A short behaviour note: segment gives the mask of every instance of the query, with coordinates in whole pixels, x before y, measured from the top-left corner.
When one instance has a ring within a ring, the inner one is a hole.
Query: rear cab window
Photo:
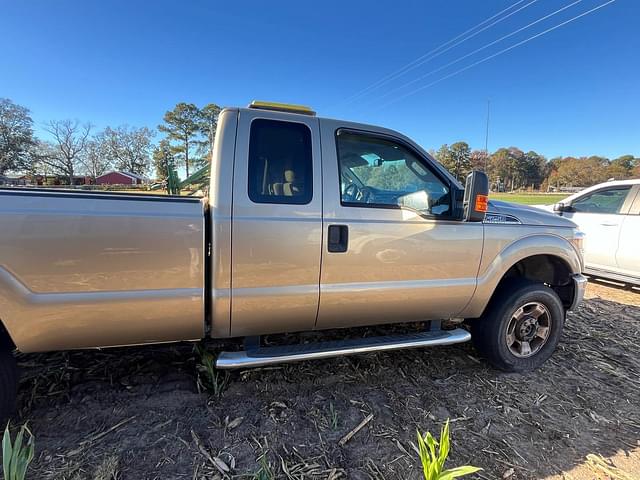
[[[252,202],[257,203],[292,204],[308,204],[313,196],[313,189],[311,133],[310,129],[304,124],[284,121],[264,119],[255,119],[251,124],[249,146],[248,173],[248,194]]]

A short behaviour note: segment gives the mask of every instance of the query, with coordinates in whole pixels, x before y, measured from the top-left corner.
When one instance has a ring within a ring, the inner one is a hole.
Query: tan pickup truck
[[[220,115],[212,160],[208,198],[14,188],[0,189],[0,416],[8,415],[16,398],[17,376],[13,351],[36,352],[244,336],[236,351],[219,353],[218,368],[237,368],[382,350],[450,344],[473,339],[478,351],[495,366],[510,371],[524,371],[537,367],[551,355],[560,337],[566,313],[581,301],[586,283],[582,271],[582,235],[571,221],[542,210],[489,201],[486,176],[478,171],[470,175],[465,188],[423,149],[398,132],[378,127],[318,117],[307,108],[254,102],[249,108],[225,108]],[[262,346],[260,336],[268,334],[424,321],[424,329],[378,337],[346,335],[342,340],[282,346]],[[450,320],[441,328],[439,320]]]

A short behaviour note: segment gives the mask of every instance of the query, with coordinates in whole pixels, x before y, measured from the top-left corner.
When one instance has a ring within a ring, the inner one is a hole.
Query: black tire
[[[7,348],[0,348],[0,426],[4,429],[5,423],[14,412],[18,386],[18,370],[15,358],[11,350]]]
[[[511,286],[498,291],[481,318],[471,321],[472,340],[478,352],[495,367],[508,372],[527,372],[538,368],[553,354],[562,334],[565,318],[565,312],[562,302],[554,290],[541,283],[514,282]],[[525,342],[529,347],[524,347]],[[507,334],[508,328],[511,334]],[[529,341],[532,334],[533,338]]]

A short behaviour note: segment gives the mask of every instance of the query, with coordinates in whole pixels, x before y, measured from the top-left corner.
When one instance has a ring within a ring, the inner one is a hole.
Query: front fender
[[[581,273],[581,265],[580,258],[573,246],[566,238],[553,234],[545,233],[543,234],[533,234],[516,240],[508,245],[496,254],[491,253],[490,245],[486,245],[483,254],[483,258],[477,280],[477,286],[472,298],[460,315],[464,318],[475,318],[481,315],[503,277],[515,264],[526,258],[538,255],[546,255],[556,257],[565,263],[573,275]],[[493,258],[484,258],[490,254]]]

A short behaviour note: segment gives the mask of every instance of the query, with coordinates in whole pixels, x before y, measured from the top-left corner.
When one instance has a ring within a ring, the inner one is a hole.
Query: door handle
[[[603,226],[610,227],[616,227],[619,225],[616,223],[602,223],[599,225]]]
[[[348,226],[344,225],[329,225],[328,230],[328,252],[337,253],[345,253],[348,249]]]

